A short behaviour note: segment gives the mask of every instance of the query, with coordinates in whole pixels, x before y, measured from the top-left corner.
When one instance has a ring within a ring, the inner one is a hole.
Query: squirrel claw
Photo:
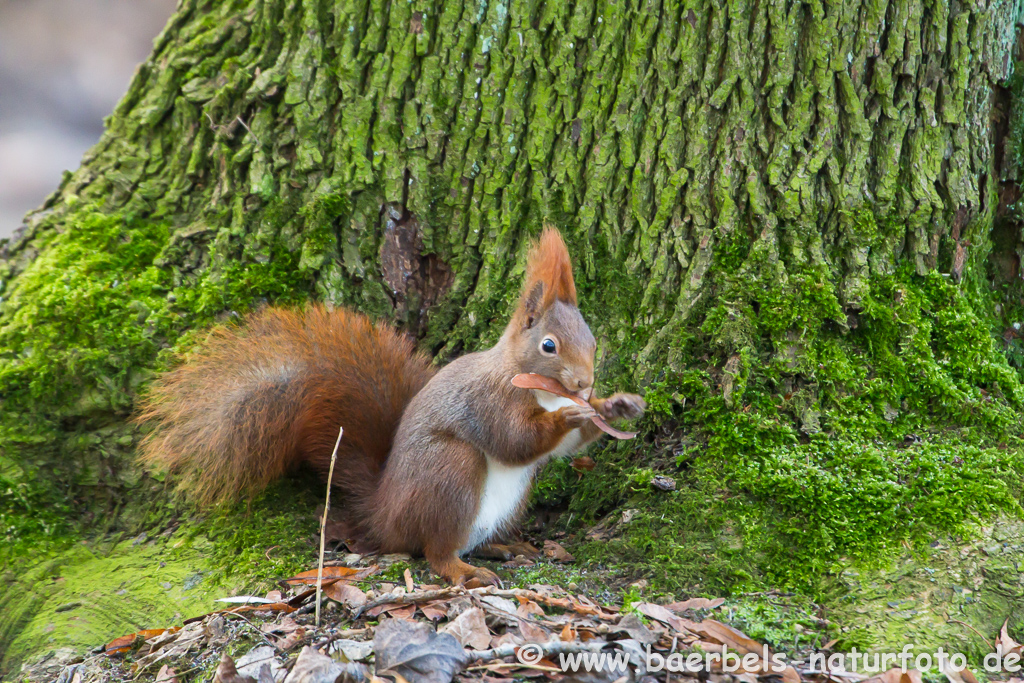
[[[464,580],[458,582],[466,588],[479,588],[487,586],[494,586],[499,588],[503,587],[500,579],[494,572],[482,567],[473,567],[472,575]]]
[[[625,393],[616,393],[602,401],[600,405],[600,414],[607,420],[629,419],[641,416],[644,412],[646,408],[646,403],[640,395]]]
[[[522,555],[529,559],[533,560],[539,558],[542,553],[528,542],[522,541],[517,543],[505,544],[490,543],[480,546],[473,551],[473,555],[480,558],[508,561],[514,560],[516,556]]]
[[[573,405],[561,408],[560,407],[559,411],[565,419],[565,423],[571,428],[578,428],[597,415],[596,410],[589,405],[582,406],[580,405]]]
[[[438,573],[453,585],[459,585],[469,588],[476,588],[490,585],[501,587],[501,582],[498,576],[490,570],[482,567],[475,567],[459,560],[455,560],[446,566],[438,567]]]

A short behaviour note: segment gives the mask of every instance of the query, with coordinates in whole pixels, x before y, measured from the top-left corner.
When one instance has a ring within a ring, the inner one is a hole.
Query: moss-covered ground
[[[183,620],[225,607],[214,602],[217,598],[245,594],[261,595],[276,587],[277,581],[308,567],[315,555],[318,525],[314,512],[319,487],[311,475],[296,477],[279,483],[254,500],[189,518],[172,518],[132,538],[123,533],[91,533],[79,527],[52,539],[45,549],[23,545],[18,557],[8,562],[0,576],[0,676],[13,676],[19,664],[64,647],[83,653],[122,635],[145,629],[179,626]]]

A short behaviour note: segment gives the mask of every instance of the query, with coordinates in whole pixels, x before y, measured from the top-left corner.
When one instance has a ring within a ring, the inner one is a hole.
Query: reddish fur
[[[372,494],[404,407],[434,374],[424,356],[415,353],[411,343],[386,326],[373,324],[365,316],[343,310],[328,311],[323,305],[312,305],[302,310],[268,308],[250,316],[242,327],[218,327],[189,362],[158,378],[151,387],[138,420],[159,425],[142,443],[142,461],[181,473],[180,488],[202,504],[219,503],[258,491],[300,462],[307,462],[326,475],[340,425],[345,427],[334,483],[360,500]]]
[[[536,308],[542,310],[547,309],[557,300],[573,306],[577,306],[577,297],[572,270],[571,259],[566,246],[558,230],[549,225],[544,228],[540,237],[532,246],[528,256],[526,272],[520,303],[517,313],[521,317],[525,312],[530,295],[539,283],[544,285],[542,298]]]
[[[467,542],[478,509],[489,457],[507,465],[531,465],[553,450],[570,431],[579,427],[584,444],[601,435],[580,405],[546,413],[530,391],[512,387],[511,376],[533,371],[560,380],[566,387],[586,389],[593,383],[594,339],[578,311],[570,261],[565,245],[554,228],[546,228],[530,252],[526,285],[516,314],[495,347],[459,358],[435,374],[405,338],[357,313],[314,305],[301,310],[267,309],[248,318],[242,327],[217,329],[198,353],[153,384],[139,420],[156,426],[141,448],[143,461],[180,473],[181,487],[201,503],[212,503],[255,492],[299,462],[308,462],[326,475],[339,426],[345,427],[333,484],[343,490],[354,527],[364,541],[379,551],[424,553],[434,570],[452,582],[497,581],[493,572],[464,563],[457,555]],[[619,394],[616,402],[594,401],[594,407],[610,420],[640,398]],[[559,339],[560,351],[555,357],[542,355],[537,346],[546,335]]]

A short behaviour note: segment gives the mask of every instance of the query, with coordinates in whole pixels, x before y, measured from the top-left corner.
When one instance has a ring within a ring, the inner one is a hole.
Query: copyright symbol
[[[529,665],[536,664],[543,658],[543,650],[541,646],[537,644],[525,644],[517,651],[517,657],[520,663]]]

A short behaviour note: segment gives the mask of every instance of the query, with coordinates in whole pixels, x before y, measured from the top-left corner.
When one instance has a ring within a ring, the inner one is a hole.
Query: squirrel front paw
[[[558,412],[565,421],[566,425],[571,429],[579,428],[597,415],[596,409],[589,405],[579,405],[575,404],[573,405],[560,408]]]
[[[641,416],[646,408],[646,403],[640,395],[625,393],[617,393],[606,398],[599,404],[598,409],[602,417],[607,420],[630,419]]]

